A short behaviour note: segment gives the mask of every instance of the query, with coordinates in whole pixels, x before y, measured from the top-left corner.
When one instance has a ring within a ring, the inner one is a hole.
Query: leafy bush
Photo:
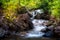
[[[60,1],[59,3],[60,0],[53,0],[51,10],[51,15],[53,15],[56,19],[60,19]]]

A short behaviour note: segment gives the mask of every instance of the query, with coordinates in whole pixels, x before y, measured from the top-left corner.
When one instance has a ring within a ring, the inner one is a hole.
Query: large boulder
[[[55,32],[54,30],[55,37],[60,37],[60,26],[56,26],[58,27],[55,27]]]
[[[37,16],[36,14],[35,19],[42,19],[49,20],[50,19],[50,15],[47,11],[43,13],[37,13]]]
[[[24,31],[28,31],[32,29],[33,27],[33,23],[32,23],[29,15],[27,14],[20,14],[14,21],[8,20],[10,19],[2,18],[0,20],[0,37],[1,37],[13,34],[19,33]]]
[[[16,25],[18,25],[18,28],[21,28],[18,30],[25,31],[29,30],[33,28],[33,23],[31,21],[30,17],[27,13],[25,14],[21,14],[17,17],[16,21]]]

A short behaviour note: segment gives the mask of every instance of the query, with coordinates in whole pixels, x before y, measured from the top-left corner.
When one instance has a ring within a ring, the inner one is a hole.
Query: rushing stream
[[[45,20],[40,20],[34,19],[32,22],[34,26],[34,29],[28,32],[25,37],[27,38],[31,37],[29,38],[36,37],[41,37],[46,33],[41,32],[41,30],[48,28],[44,25],[42,25],[44,21],[45,22],[47,21]]]
[[[37,14],[38,12],[39,14],[43,13],[43,11],[38,9],[38,10],[33,11],[32,13],[33,17],[31,18],[32,20],[32,24],[33,22],[34,28],[31,30],[27,32],[29,33],[25,33],[27,34],[23,36],[26,38],[30,38],[37,37],[41,37],[46,33],[44,33],[40,30],[46,29],[48,27],[42,24],[45,22],[47,22],[47,20],[38,19],[34,19],[34,18]]]

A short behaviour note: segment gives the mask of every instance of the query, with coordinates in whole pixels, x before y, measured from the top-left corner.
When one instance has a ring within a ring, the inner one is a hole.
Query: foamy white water
[[[45,22],[47,21],[45,20],[43,20],[39,19],[41,20],[35,19],[33,18],[38,14],[40,14],[44,12],[42,9],[37,9],[39,10],[32,11],[32,13],[33,17],[30,19],[33,19],[32,22],[34,26],[34,28],[26,34],[25,38],[29,38],[36,37],[41,37],[46,33],[41,32],[41,30],[48,28],[44,25],[41,25]]]
[[[48,28],[44,25],[41,24],[47,20],[38,20],[34,19],[32,22],[34,26],[34,29],[28,32],[25,37],[28,38],[37,37],[41,37],[46,33],[41,32],[41,30]]]
[[[43,9],[38,9],[33,11],[30,13],[34,16],[30,19],[34,19],[34,18],[37,14],[41,14],[44,13]]]

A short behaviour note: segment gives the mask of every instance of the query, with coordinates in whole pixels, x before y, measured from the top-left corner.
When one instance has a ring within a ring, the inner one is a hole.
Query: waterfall
[[[37,14],[41,14],[44,13],[43,9],[38,9],[31,12],[32,16],[33,15],[31,19],[35,19],[34,18]]]

